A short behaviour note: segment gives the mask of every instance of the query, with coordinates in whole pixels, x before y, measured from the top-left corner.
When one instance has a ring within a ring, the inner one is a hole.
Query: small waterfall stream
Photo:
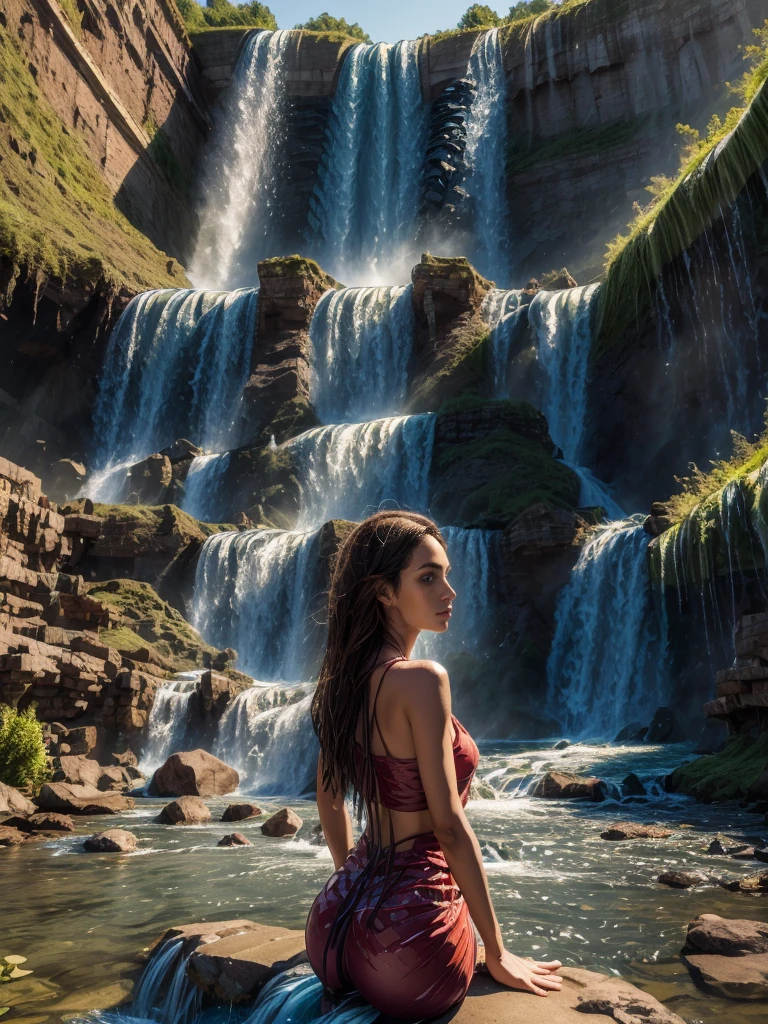
[[[181,506],[184,511],[201,521],[214,522],[219,518],[219,510],[222,504],[219,492],[222,484],[222,479],[229,465],[230,452],[198,456],[193,459],[189,467],[184,484],[185,488],[184,498]]]
[[[185,749],[185,739],[193,705],[199,688],[200,671],[192,671],[181,674],[158,689],[154,700],[145,734],[141,762],[141,766],[148,778],[173,752]]]

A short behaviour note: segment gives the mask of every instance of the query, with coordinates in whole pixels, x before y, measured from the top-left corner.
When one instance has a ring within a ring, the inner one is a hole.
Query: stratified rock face
[[[295,834],[302,827],[303,821],[299,815],[290,808],[284,807],[279,810],[269,817],[261,826],[262,834],[272,837],[286,836]]]
[[[172,825],[191,825],[205,823],[211,819],[211,813],[200,797],[190,796],[183,796],[168,804],[163,808],[156,819],[158,823]]]
[[[133,852],[137,845],[137,837],[129,831],[121,829],[112,829],[94,835],[86,839],[83,844],[86,851],[91,852]]]
[[[12,787],[0,782],[0,815],[20,815],[26,817],[36,813],[37,807],[17,790]]]
[[[64,783],[50,783],[43,786],[36,800],[40,809],[75,814],[114,814],[121,813],[135,806],[135,800],[116,793],[104,793],[90,786]]]
[[[604,790],[602,781],[595,777],[586,777],[573,773],[557,771],[549,771],[536,784],[532,792],[532,796],[550,799],[575,798],[584,798],[601,802],[604,798]]]
[[[158,796],[189,796],[208,797],[226,794],[235,790],[239,783],[239,773],[216,757],[201,749],[173,754],[167,760],[155,773],[150,784],[149,793]]]

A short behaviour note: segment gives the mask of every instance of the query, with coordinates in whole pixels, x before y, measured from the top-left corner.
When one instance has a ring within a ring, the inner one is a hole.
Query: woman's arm
[[[406,701],[406,713],[409,719],[421,777],[434,830],[450,870],[465,899],[470,913],[485,946],[486,963],[493,978],[510,987],[526,989],[540,995],[560,988],[562,980],[549,972],[561,966],[559,961],[544,963],[520,958],[506,951],[497,919],[493,908],[479,844],[464,812],[459,795],[453,755],[450,691],[447,672],[435,663],[425,662],[410,669]]]
[[[343,864],[354,845],[351,820],[342,793],[338,791],[335,800],[330,790],[323,789],[323,764],[321,751],[318,758],[317,779],[317,803],[324,836],[332,855],[336,871]]]

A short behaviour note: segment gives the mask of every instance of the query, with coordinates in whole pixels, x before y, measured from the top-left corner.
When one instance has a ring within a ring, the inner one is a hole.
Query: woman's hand
[[[562,966],[561,961],[534,961],[529,958],[521,958],[503,949],[500,957],[490,957],[486,959],[486,965],[490,974],[497,982],[511,988],[529,991],[537,995],[546,996],[552,991],[560,991],[563,979],[554,972]]]

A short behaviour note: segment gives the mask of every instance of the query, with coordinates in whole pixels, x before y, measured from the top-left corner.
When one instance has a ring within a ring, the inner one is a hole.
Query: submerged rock
[[[199,824],[211,820],[211,812],[202,800],[195,796],[182,796],[165,806],[155,820],[159,823],[171,825]]]
[[[220,820],[223,822],[231,822],[244,820],[248,818],[259,816],[262,814],[262,810],[256,805],[251,803],[241,803],[239,804],[231,804],[224,811]]]
[[[225,836],[216,844],[219,847],[249,846],[253,844],[241,833],[236,832]]]
[[[704,872],[699,870],[691,870],[689,871],[670,871],[660,874],[656,880],[660,883],[675,888],[685,889],[713,883],[717,881]]]
[[[137,845],[137,837],[129,831],[121,829],[112,829],[94,835],[85,839],[83,845],[86,851],[91,852],[131,852],[135,850]]]
[[[707,955],[694,955],[683,958],[694,982],[706,991],[727,998],[741,1000],[765,1000],[768,996],[768,953],[738,957]]]
[[[601,838],[606,840],[617,841],[637,839],[659,839],[666,838],[672,835],[672,831],[656,825],[633,822],[620,822],[601,832]]]
[[[585,798],[594,801],[601,801],[605,799],[604,788],[604,783],[596,777],[586,777],[573,773],[558,771],[549,771],[534,785],[531,796],[551,799],[574,798]]]
[[[189,796],[208,797],[226,794],[236,789],[239,783],[239,773],[224,762],[202,749],[172,754],[161,767],[155,772],[150,784],[149,794],[159,796]]]
[[[303,821],[299,815],[290,808],[284,807],[279,810],[269,817],[261,826],[262,833],[268,836],[273,837],[285,836],[294,834],[301,828]]]

